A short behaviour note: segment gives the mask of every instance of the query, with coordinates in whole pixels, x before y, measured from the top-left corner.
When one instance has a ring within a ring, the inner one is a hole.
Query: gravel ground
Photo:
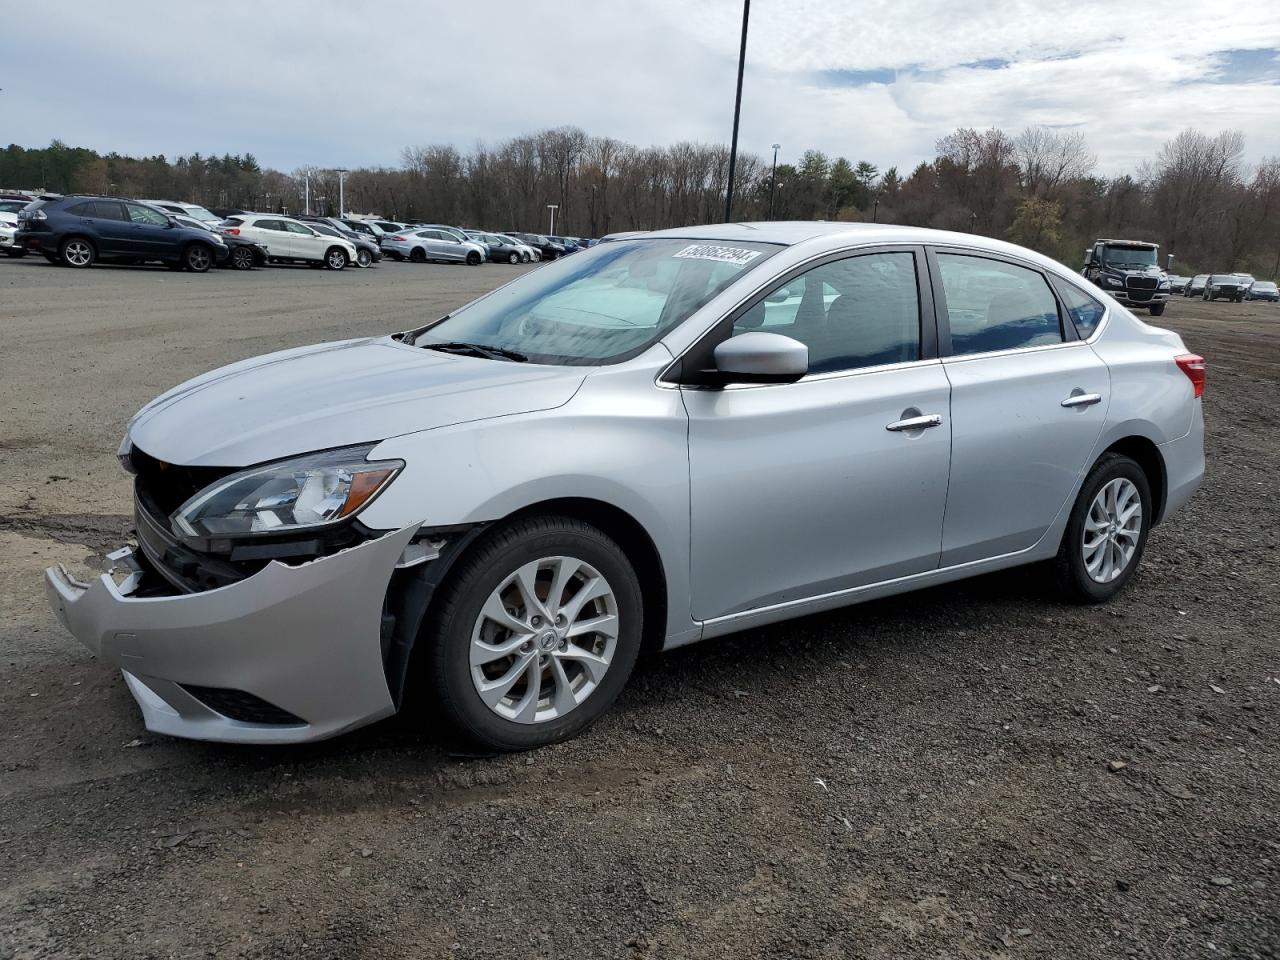
[[[0,262],[0,688],[0,957],[848,957],[885,958],[1280,957],[1280,616],[1276,399],[1280,307],[1178,300],[1162,320],[1208,359],[1208,481],[1187,509],[1153,533],[1139,577],[1115,603],[1085,610],[1049,600],[1035,571],[1006,573],[742,634],[645,661],[611,714],[580,740],[530,754],[479,760],[452,756],[438,734],[400,719],[309,748],[231,748],[148,735],[121,681],[60,629],[44,603],[39,570],[56,559],[87,563],[119,542],[128,526],[129,487],[113,456],[127,416],[158,391],[214,365],[289,345],[403,328],[466,299],[519,270],[393,264],[340,274],[278,268],[247,274],[176,275],[161,269],[101,267],[81,274],[29,259]]]

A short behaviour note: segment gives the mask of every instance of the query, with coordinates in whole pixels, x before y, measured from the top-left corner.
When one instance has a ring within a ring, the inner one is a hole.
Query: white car
[[[28,205],[29,201],[17,199],[0,199],[0,223],[16,226],[18,212]]]
[[[325,236],[304,223],[285,216],[272,214],[239,214],[222,221],[218,228],[223,233],[247,238],[268,247],[271,261],[280,262],[298,261],[339,270],[357,261],[357,250],[354,244],[344,238]]]
[[[435,260],[466,263],[470,265],[481,265],[487,257],[487,248],[481,244],[470,240],[460,239],[460,235],[443,228],[405,229],[381,238],[381,246],[384,254],[394,259],[421,262]]]
[[[169,214],[185,216],[197,220],[213,229],[221,222],[221,218],[202,206],[197,204],[163,200],[144,200],[143,202],[160,209]]]
[[[10,257],[17,258],[27,255],[25,247],[15,242],[17,226],[6,221],[0,221],[0,250]]]

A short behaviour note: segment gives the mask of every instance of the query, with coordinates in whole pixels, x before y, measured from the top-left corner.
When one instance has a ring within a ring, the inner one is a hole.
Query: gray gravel
[[[1280,616],[1276,396],[1280,308],[1178,300],[1162,320],[1208,357],[1209,481],[1187,510],[1153,534],[1140,575],[1116,603],[1086,610],[1049,600],[1036,571],[1016,571],[712,641],[643,663],[613,713],[582,739],[531,754],[493,759],[454,758],[436,732],[396,719],[326,744],[290,749],[229,748],[148,735],[121,681],[59,629],[44,604],[39,569],[58,558],[84,563],[115,544],[128,521],[128,485],[113,456],[127,416],[158,391],[217,364],[293,344],[399,329],[441,312],[518,271],[396,264],[341,275],[291,268],[197,276],[105,266],[81,274],[28,259],[0,266],[0,667],[0,957],[983,957],[1280,957]]]

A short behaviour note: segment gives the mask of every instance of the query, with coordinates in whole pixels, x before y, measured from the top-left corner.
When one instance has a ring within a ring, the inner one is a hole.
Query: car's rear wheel
[[[437,703],[454,729],[466,739],[488,749],[509,751],[528,749],[559,741],[581,732],[611,706],[629,677],[641,645],[643,607],[640,586],[634,570],[619,546],[599,529],[572,518],[551,516],[517,520],[489,534],[460,564],[447,581],[420,637]]]
[[[231,264],[235,269],[245,271],[252,269],[254,265],[254,255],[252,250],[247,247],[237,247],[231,251]]]
[[[357,262],[360,267],[365,268],[369,267],[372,263],[372,255],[367,249],[361,248],[357,251]]]
[[[519,263],[521,258],[518,252],[512,251],[508,257],[508,261],[510,264],[515,265]]]
[[[1082,603],[1098,603],[1109,599],[1121,590],[1133,576],[1142,556],[1154,514],[1154,507],[1149,483],[1145,473],[1137,462],[1121,454],[1109,453],[1100,458],[1086,478],[1073,507],[1056,562],[1060,587],[1066,598]]]
[[[74,237],[64,241],[60,249],[60,261],[65,265],[77,268],[86,268],[92,265],[96,258],[96,251],[92,243],[84,238]]]
[[[206,245],[202,243],[192,243],[184,250],[182,262],[184,267],[192,272],[201,273],[208,272],[214,261],[213,251]]]
[[[415,263],[425,263],[427,258],[424,248],[416,247],[410,252],[409,259]]]
[[[482,256],[477,251],[469,251],[466,257],[466,264],[473,266],[480,265],[483,260]]]

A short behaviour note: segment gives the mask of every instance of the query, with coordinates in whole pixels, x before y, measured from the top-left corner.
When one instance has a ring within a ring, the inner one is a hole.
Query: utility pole
[[[773,154],[773,158],[770,185],[769,208],[769,216],[768,218],[771,222],[774,218],[774,207],[776,187],[776,180],[777,158],[780,145],[779,143],[772,144]]]
[[[732,222],[732,208],[738,137],[742,89],[748,28],[750,0],[744,0],[740,52],[737,76],[737,82],[730,158],[729,162],[725,209],[725,223]]]
[[[878,197],[874,199],[873,208],[873,223],[878,221],[878,209],[880,201],[879,201]]]
[[[310,208],[309,173],[304,173],[304,215],[310,215]]]
[[[346,175],[351,171],[345,168],[336,168],[334,172],[339,176],[339,203],[338,216],[341,217],[345,216],[345,203],[344,184]]]

